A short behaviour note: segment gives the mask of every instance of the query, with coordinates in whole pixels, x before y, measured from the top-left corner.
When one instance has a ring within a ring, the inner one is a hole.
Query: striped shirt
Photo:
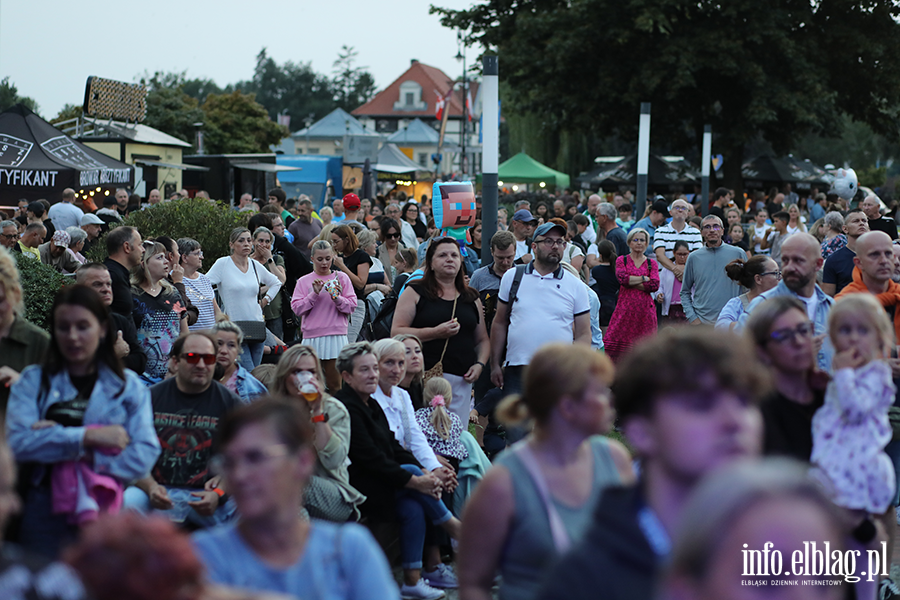
[[[187,295],[193,305],[199,309],[199,316],[195,324],[188,327],[192,331],[197,331],[210,329],[215,323],[215,317],[213,303],[215,296],[211,283],[205,274],[199,273],[195,280],[184,276],[183,281]]]
[[[698,229],[686,224],[681,232],[676,231],[670,223],[657,228],[654,234],[653,249],[655,253],[658,248],[665,248],[666,257],[672,261],[674,257],[674,246],[676,241],[682,240],[688,243],[688,247],[691,252],[702,247],[703,245],[701,233]]]

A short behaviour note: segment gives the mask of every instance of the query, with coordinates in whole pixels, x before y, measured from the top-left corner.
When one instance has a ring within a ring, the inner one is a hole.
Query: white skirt
[[[303,343],[313,348],[317,354],[320,360],[332,360],[337,358],[342,348],[348,344],[348,337],[345,335],[332,335],[303,339]]]

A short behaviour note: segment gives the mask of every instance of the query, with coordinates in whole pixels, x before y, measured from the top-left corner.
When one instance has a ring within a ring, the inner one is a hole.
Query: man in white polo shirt
[[[509,270],[502,276],[498,297],[499,301],[491,332],[491,381],[507,394],[521,392],[522,371],[533,355],[542,346],[551,342],[573,342],[591,346],[591,332],[587,289],[578,278],[559,267],[566,242],[566,229],[553,223],[545,223],[537,228],[531,245],[534,258],[533,262]],[[512,290],[518,272],[520,281],[517,291]],[[504,367],[500,368],[505,351],[506,356]]]

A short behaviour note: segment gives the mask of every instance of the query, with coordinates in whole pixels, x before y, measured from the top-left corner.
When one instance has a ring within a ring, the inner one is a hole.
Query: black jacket
[[[117,330],[122,332],[123,340],[129,345],[130,353],[122,359],[123,366],[133,371],[138,374],[142,374],[145,370],[147,359],[146,353],[140,346],[138,342],[135,325],[132,318],[123,316],[114,312],[111,315],[114,321]]]
[[[110,258],[106,258],[103,263],[108,269],[111,278],[112,284],[113,301],[111,307],[111,311],[124,316],[131,317],[133,310],[133,303],[130,280],[130,274],[128,268]]]
[[[638,524],[638,513],[643,503],[642,496],[638,486],[607,488],[603,493],[595,511],[592,523],[584,538],[556,563],[555,567],[547,572],[538,599],[545,600],[654,600],[659,570],[661,564]]]
[[[351,485],[368,498],[361,507],[362,514],[377,522],[394,521],[395,492],[405,486],[413,475],[399,465],[408,464],[420,466],[412,454],[401,446],[390,429],[383,410],[374,398],[370,398],[366,405],[354,390],[345,386],[333,396],[345,405],[350,416],[351,430],[349,457],[351,463],[348,469]]]

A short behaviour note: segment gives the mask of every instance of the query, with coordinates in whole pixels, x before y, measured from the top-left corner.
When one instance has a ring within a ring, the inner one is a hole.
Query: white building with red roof
[[[374,132],[389,137],[405,130],[414,130],[419,124],[416,119],[439,132],[440,122],[436,116],[438,104],[451,91],[446,108],[449,112],[442,154],[441,173],[458,172],[460,165],[464,111],[465,95],[462,90],[462,83],[454,80],[439,69],[413,59],[409,68],[385,89],[377,94],[368,102],[351,112],[367,131]],[[469,80],[467,84],[471,104],[467,121],[465,144],[470,176],[480,171],[481,153],[479,134],[481,107],[480,86],[478,82]],[[425,169],[435,168],[430,156],[438,151],[431,135],[410,137],[406,146],[400,139],[395,142],[406,155]]]

